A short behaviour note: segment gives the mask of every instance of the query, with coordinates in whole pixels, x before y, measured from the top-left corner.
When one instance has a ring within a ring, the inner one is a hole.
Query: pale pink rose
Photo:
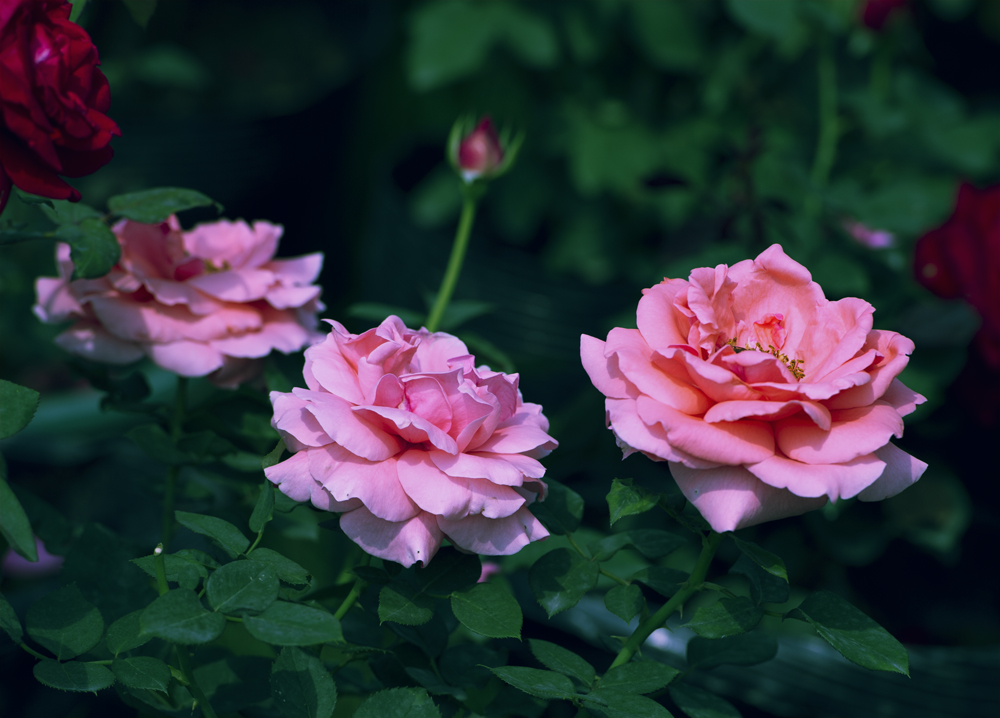
[[[41,540],[36,535],[35,540],[38,562],[29,561],[13,551],[13,549],[8,549],[0,562],[0,567],[4,576],[19,578],[41,578],[58,574],[64,562],[64,557],[50,554]]]
[[[607,421],[627,454],[639,451],[655,461],[667,461],[678,486],[717,532],[728,531],[817,509],[827,502],[856,496],[863,501],[878,501],[900,492],[919,478],[927,466],[889,442],[903,435],[903,418],[926,400],[896,379],[907,363],[914,343],[897,333],[872,329],[873,306],[855,297],[829,302],[808,271],[785,254],[779,245],[773,245],[752,261],[693,270],[688,281],[670,278],[644,291],[637,310],[637,329],[613,328],[606,342],[584,335],[581,339],[581,360],[594,385],[606,396]]]
[[[183,376],[206,376],[220,386],[233,387],[257,374],[261,359],[275,349],[288,354],[323,338],[315,329],[321,288],[314,284],[323,263],[321,252],[291,259],[273,259],[283,228],[267,222],[220,221],[204,224],[184,233],[173,216],[161,224],[142,224],[124,219],[112,228],[123,250],[120,261],[105,278],[70,281],[73,271],[69,245],[56,245],[60,278],[38,278],[36,286],[38,301],[33,311],[45,323],[76,320],[75,324],[56,338],[56,343],[68,351],[103,363],[126,364],[148,355],[157,365]]]
[[[885,230],[873,229],[859,222],[851,220],[845,220],[842,225],[847,234],[860,244],[870,249],[883,249],[895,246],[895,237],[892,233]]]
[[[304,376],[307,389],[296,388],[290,393],[272,392],[273,424],[294,456],[265,470],[265,475],[293,500],[310,501],[320,509],[342,513],[339,523],[347,536],[372,555],[407,565],[429,563],[445,537],[459,549],[479,554],[502,555],[515,553],[528,543],[548,537],[548,533],[527,507],[547,493],[541,459],[557,446],[539,405],[522,402],[517,377],[476,366],[464,343],[449,334],[410,330],[393,315],[376,328],[354,336],[336,321],[326,340],[307,349]]]

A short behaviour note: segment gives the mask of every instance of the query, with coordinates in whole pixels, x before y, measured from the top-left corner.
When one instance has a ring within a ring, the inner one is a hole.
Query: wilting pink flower
[[[318,508],[342,513],[340,524],[347,536],[372,555],[410,566],[417,562],[427,565],[445,537],[460,549],[481,554],[500,555],[515,553],[528,543],[549,535],[527,506],[546,494],[545,469],[538,460],[557,446],[539,405],[523,402],[518,389],[518,377],[476,367],[464,343],[449,334],[410,330],[393,315],[376,328],[354,336],[336,321],[326,340],[307,349],[304,378],[308,388],[270,394],[275,413],[272,422],[294,456],[266,470],[266,476],[295,501],[311,500]]]
[[[122,250],[121,259],[108,275],[99,279],[71,281],[73,266],[68,245],[57,245],[60,278],[38,278],[35,314],[47,324],[74,319],[76,323],[55,339],[65,350],[98,361],[122,365],[146,356],[165,369],[184,376],[205,376],[220,386],[233,387],[257,373],[260,359],[275,349],[289,354],[323,337],[315,330],[321,287],[313,285],[323,264],[321,252],[292,259],[273,259],[283,228],[266,222],[217,221],[183,232],[174,216],[159,224],[143,224],[123,219],[113,228]]]
[[[72,5],[64,0],[1,0],[0,5],[0,212],[5,207],[12,184],[29,193],[54,198],[78,201],[81,194],[58,176],[79,177],[94,172],[112,159],[111,138],[121,134],[117,124],[106,116],[110,103],[109,84],[100,69],[97,50],[85,30],[69,20]]]
[[[24,558],[9,548],[4,555],[0,567],[3,575],[18,578],[41,578],[54,575],[60,571],[64,561],[64,557],[50,554],[41,540],[35,536],[35,541],[38,558],[38,562],[32,562]]]
[[[607,419],[626,455],[637,451],[656,461],[667,461],[680,488],[716,531],[727,531],[810,511],[830,501],[856,496],[863,501],[880,500],[901,491],[918,479],[927,466],[890,443],[890,438],[903,436],[903,417],[925,400],[895,378],[907,364],[914,343],[897,333],[872,329],[873,306],[853,297],[830,303],[805,268],[786,256],[779,245],[772,245],[753,261],[692,270],[689,280],[669,279],[645,291],[637,310],[638,329],[613,328],[605,342],[585,335],[581,338],[581,359],[594,385],[606,396]]]
[[[890,248],[895,245],[895,238],[892,233],[884,230],[873,229],[857,221],[848,220],[843,222],[843,228],[850,236],[860,244],[870,249],[879,249]]]
[[[964,183],[959,190],[954,212],[944,225],[927,233],[917,241],[915,253],[915,273],[919,282],[937,295],[949,299],[961,297],[974,307],[983,319],[982,326],[974,341],[987,363],[995,370],[1000,370],[1000,185],[981,190]]]
[[[503,150],[497,133],[490,118],[485,116],[470,134],[462,139],[458,149],[458,166],[466,181],[470,181],[490,172],[498,167],[503,159]]]

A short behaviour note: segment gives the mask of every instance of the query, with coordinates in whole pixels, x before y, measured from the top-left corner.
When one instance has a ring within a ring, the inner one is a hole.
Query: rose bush
[[[4,208],[13,184],[26,192],[52,198],[78,201],[81,194],[58,176],[79,177],[93,172],[111,160],[113,152],[109,144],[113,136],[121,134],[116,123],[106,116],[110,101],[108,81],[100,70],[97,50],[84,30],[70,20],[71,5],[63,0],[4,0],[0,5],[0,212]]]
[[[897,333],[872,329],[872,306],[859,298],[828,301],[807,270],[774,245],[751,261],[692,270],[689,280],[668,279],[644,292],[637,309],[637,329],[613,328],[605,342],[583,334],[580,357],[593,383],[606,397],[607,421],[627,455],[637,451],[656,461],[667,461],[681,490],[717,532],[727,531],[812,510],[830,501],[856,496],[868,502],[897,494],[920,477],[927,465],[892,445],[890,438],[903,436],[903,417],[925,400],[895,378],[906,365],[914,343]]]
[[[124,365],[145,355],[164,368],[183,376],[205,376],[220,386],[233,387],[256,374],[260,359],[275,349],[289,354],[323,337],[315,329],[321,288],[313,284],[323,264],[321,252],[292,259],[273,259],[283,228],[267,222],[217,221],[182,232],[175,216],[160,224],[145,224],[124,220],[112,227],[121,247],[121,260],[105,278],[71,281],[73,266],[68,245],[56,245],[60,278],[38,278],[35,314],[47,324],[75,319],[76,323],[55,339],[66,350],[97,361]]]
[[[556,447],[540,405],[522,402],[517,377],[476,366],[464,343],[449,334],[409,330],[398,317],[390,316],[379,327],[354,336],[336,321],[326,340],[307,349],[304,376],[307,388],[296,388],[290,393],[272,392],[273,424],[294,456],[264,471],[283,493],[298,501],[310,500],[320,509],[342,513],[339,523],[346,534],[369,554],[410,566],[416,562],[427,565],[445,537],[462,550],[496,556],[515,553],[528,543],[549,535],[527,507],[547,492],[541,458]]]

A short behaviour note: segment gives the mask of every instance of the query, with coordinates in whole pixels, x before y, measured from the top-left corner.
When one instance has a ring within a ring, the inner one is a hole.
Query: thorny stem
[[[717,548],[723,535],[713,531],[703,539],[703,547],[695,567],[686,583],[663,607],[640,624],[626,642],[609,669],[622,665],[628,662],[639,648],[654,631],[663,626],[668,618],[692,596],[702,589],[704,580]]]
[[[464,193],[464,198],[462,210],[447,268],[438,292],[435,302],[427,320],[426,327],[431,333],[438,330],[445,311],[454,291],[460,273],[471,234],[478,198],[473,190],[467,188]]]

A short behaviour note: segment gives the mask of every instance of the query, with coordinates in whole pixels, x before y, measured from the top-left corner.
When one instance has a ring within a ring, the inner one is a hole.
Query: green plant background
[[[631,478],[654,491],[676,491],[665,467],[635,456],[624,463],[603,422],[602,397],[588,382],[577,357],[581,332],[602,337],[612,326],[632,326],[640,289],[698,267],[752,257],[776,241],[809,268],[831,298],[860,295],[876,306],[875,326],[903,332],[918,344],[903,381],[930,399],[909,421],[901,446],[932,466],[918,484],[895,499],[870,506],[851,502],[746,531],[754,541],[784,556],[797,602],[807,589],[826,589],[848,598],[909,646],[942,646],[955,666],[965,661],[966,716],[981,697],[983,652],[1000,644],[994,551],[1000,518],[989,449],[994,433],[952,387],[963,368],[985,387],[997,382],[968,350],[979,319],[967,305],[936,299],[914,282],[911,264],[916,238],[948,218],[960,180],[987,186],[1000,180],[1000,107],[994,74],[1000,52],[1000,2],[951,0],[913,2],[877,34],[859,25],[857,2],[832,0],[568,2],[266,2],[92,2],[80,19],[97,44],[112,90],[111,115],[123,129],[111,165],[76,183],[88,204],[102,208],[111,195],[158,186],[192,187],[225,205],[225,216],[272,220],[285,226],[280,255],[324,251],[324,314],[359,332],[383,319],[386,306],[419,324],[444,270],[461,198],[442,151],[451,123],[464,112],[484,113],[527,134],[516,168],[490,188],[478,218],[450,326],[493,368],[519,372],[525,399],[543,404],[561,446],[546,462],[550,476],[584,496],[584,529],[607,533],[605,498],[614,477]],[[42,325],[31,314],[34,277],[55,274],[50,242],[4,245],[0,270],[2,377],[41,391],[43,402],[31,427],[0,445],[29,515],[53,553],[70,555],[58,580],[3,579],[3,591],[19,611],[63,582],[87,586],[108,618],[148,581],[141,572],[107,568],[112,560],[148,554],[158,539],[161,471],[122,436],[135,416],[100,409],[100,393],[87,387],[86,370],[50,342],[60,328]],[[3,715],[108,715],[124,709],[112,694],[60,694],[33,683],[30,658],[6,641],[0,649]],[[304,507],[283,515],[263,542],[300,562],[321,586],[339,575],[345,539],[318,526],[326,517]],[[184,469],[179,508],[223,517],[242,526],[253,507],[258,476],[215,466]],[[272,449],[267,407],[251,394],[219,394],[202,380],[191,385],[195,426],[224,424],[249,454]],[[738,705],[745,715],[812,715],[824,701],[822,684],[790,710],[775,694],[756,698],[722,677],[713,688]],[[546,621],[534,608],[522,633],[603,656],[584,634]],[[895,234],[896,247],[872,251],[842,229],[848,219]],[[503,581],[561,542],[555,538],[501,561]],[[4,217],[49,227],[38,209],[13,199]],[[155,396],[168,402],[173,379],[144,365]],[[878,687],[890,707],[913,699],[901,683]],[[533,665],[526,644],[510,640],[511,664]],[[657,528],[656,517],[625,518],[615,529]],[[848,702],[863,715],[872,694],[863,684]],[[186,226],[216,216],[206,208],[181,216]],[[302,360],[290,357],[276,364],[293,377]],[[775,621],[776,633],[801,630]],[[343,696],[336,715],[351,714]],[[693,562],[694,546],[676,561]]]

